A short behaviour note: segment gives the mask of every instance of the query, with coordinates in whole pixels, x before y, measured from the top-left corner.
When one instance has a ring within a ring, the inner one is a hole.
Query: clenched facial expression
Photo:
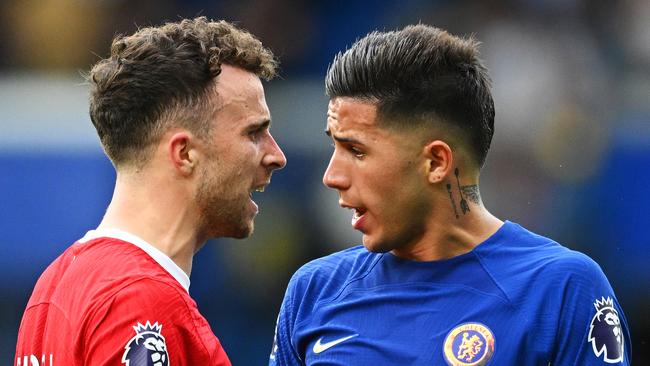
[[[284,167],[286,163],[286,158],[269,131],[270,123],[270,113],[266,103],[263,87],[259,78],[254,74],[233,66],[222,65],[222,72],[218,77],[214,95],[212,97],[217,109],[214,115],[211,133],[205,149],[206,163],[202,164],[196,196],[202,218],[202,226],[207,237],[219,237],[223,236],[241,238],[249,236],[253,230],[253,220],[258,211],[258,207],[251,197],[254,190],[263,190],[270,182],[272,171]]]

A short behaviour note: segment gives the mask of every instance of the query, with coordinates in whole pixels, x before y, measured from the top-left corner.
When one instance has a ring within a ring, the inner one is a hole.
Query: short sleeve
[[[218,340],[211,331],[205,319],[193,310],[190,298],[180,293],[181,289],[159,280],[145,278],[131,283],[118,291],[106,301],[100,304],[87,318],[83,333],[84,355],[84,364],[93,365],[117,365],[126,364],[130,366],[149,365],[163,366],[170,365],[231,365]]]
[[[292,343],[293,324],[295,324],[296,311],[293,301],[296,289],[296,278],[294,277],[289,283],[281,307],[277,320],[274,339],[270,357],[269,358],[269,366],[280,366],[303,365]]]
[[[631,344],[627,321],[611,287],[606,277],[598,265],[591,259],[577,252],[575,256],[563,262],[558,270],[565,271],[567,275],[563,284],[563,294],[555,348],[553,365],[631,365]]]

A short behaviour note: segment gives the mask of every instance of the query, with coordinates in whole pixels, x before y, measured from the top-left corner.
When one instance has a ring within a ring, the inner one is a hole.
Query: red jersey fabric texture
[[[129,366],[152,365],[156,366],[205,365],[231,365],[223,348],[187,291],[189,280],[185,274],[179,275],[179,268],[167,257],[161,260],[162,253],[143,241],[137,244],[112,237],[93,235],[90,240],[75,243],[50,265],[38,280],[21,321],[16,349],[15,366],[28,366],[125,365]],[[187,279],[185,285],[178,281],[183,276]]]

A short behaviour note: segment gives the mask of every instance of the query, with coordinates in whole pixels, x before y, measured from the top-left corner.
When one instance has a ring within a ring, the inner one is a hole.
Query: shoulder
[[[561,273],[569,274],[578,277],[591,278],[604,276],[601,267],[591,258],[585,254],[565,247],[561,247],[562,249],[549,260],[548,266],[549,270]]]
[[[504,227],[487,246],[478,247],[477,253],[482,263],[494,279],[511,298],[529,299],[531,295],[559,300],[564,294],[581,293],[591,289],[600,293],[610,289],[609,283],[603,272],[597,263],[585,254],[568,248],[551,239],[531,232],[516,224],[507,222]]]
[[[519,262],[522,266],[549,274],[556,273],[560,275],[572,274],[579,276],[590,276],[603,274],[597,263],[583,253],[567,248],[554,240],[530,231],[513,222],[505,222],[503,231],[495,244],[483,252],[487,258],[493,257],[501,262]]]
[[[592,300],[604,294],[614,294],[609,281],[599,265],[595,261],[585,254],[580,252],[561,247],[557,252],[545,259],[545,265],[540,268],[539,282],[545,284],[555,292],[561,293],[569,298],[582,297],[586,299]]]
[[[144,277],[125,284],[115,290],[111,296],[93,311],[87,319],[84,334],[86,347],[89,351],[89,360],[108,358],[112,359],[121,358],[122,362],[127,361],[146,351],[148,339],[154,342],[161,357],[169,358],[171,364],[179,364],[193,359],[196,363],[207,363],[212,359],[227,359],[219,342],[206,321],[200,314],[194,302],[185,290],[169,282],[150,277]]]
[[[178,310],[180,305],[184,308],[190,308],[194,306],[194,302],[189,295],[180,285],[176,284],[169,280],[162,279],[155,276],[143,276],[139,277],[131,277],[129,281],[124,281],[119,285],[115,286],[111,292],[109,301],[114,302],[134,303],[140,308],[134,308],[133,311],[148,310],[153,311],[157,311],[161,309],[169,310],[169,306],[173,306]]]
[[[182,288],[166,281],[162,281],[154,277],[142,277],[129,281],[125,281],[114,287],[97,301],[89,307],[87,316],[85,320],[86,332],[94,333],[97,328],[107,327],[111,328],[122,324],[129,330],[138,323],[157,322],[162,325],[168,324],[168,328],[172,326],[194,328],[196,305]]]
[[[69,314],[73,323],[82,322],[99,309],[103,309],[119,300],[132,304],[128,312],[137,312],[140,303],[144,306],[164,306],[165,301],[190,300],[187,293],[179,283],[147,254],[134,245],[116,240],[102,238],[84,243],[76,243],[68,249],[54,270],[56,274],[43,282],[47,295],[42,299],[55,304]]]
[[[380,256],[379,254],[371,253],[366,250],[363,246],[356,246],[310,261],[297,270],[292,277],[291,282],[304,284],[313,282],[321,284],[332,282],[337,283],[342,283],[363,275],[369,271]]]
[[[100,238],[86,243],[78,243],[73,246],[74,260],[69,266],[68,275],[71,280],[88,286],[90,290],[111,292],[111,288],[118,288],[126,284],[135,283],[140,279],[145,278],[155,279],[162,283],[177,283],[169,273],[148,254],[136,246],[118,239]]]
[[[301,267],[296,273],[297,274],[328,273],[342,269],[347,271],[359,266],[363,266],[367,259],[372,259],[377,254],[369,253],[363,246],[359,245],[336,252],[329,255],[312,260]]]
[[[81,244],[74,244],[73,249],[76,258],[70,266],[68,276],[71,284],[76,282],[78,290],[92,299],[88,309],[89,313],[97,312],[101,316],[115,316],[127,319],[162,317],[178,323],[185,319],[189,325],[193,322],[192,315],[196,305],[179,282],[148,254],[138,247],[122,240],[107,238],[101,238]],[[74,280],[84,273],[83,280]]]
[[[287,296],[300,299],[304,302],[316,302],[334,297],[339,294],[346,285],[368,274],[381,256],[382,254],[370,253],[362,246],[355,246],[309,262],[297,270],[292,277],[287,288]]]
[[[527,256],[526,260],[535,268],[536,267],[543,273],[548,276],[557,276],[565,278],[584,279],[604,278],[604,275],[600,267],[592,258],[581,252],[569,248],[549,238],[531,232],[522,228],[522,238],[527,238],[524,247],[528,246],[531,249]]]
[[[282,304],[276,330],[276,335],[282,344],[285,335],[293,334],[296,325],[311,318],[321,304],[331,301],[337,298],[349,284],[368,275],[381,256],[381,254],[370,253],[362,246],[357,246],[308,262],[296,271],[289,282]]]
[[[101,238],[84,243],[78,241],[72,245],[52,263],[48,267],[40,277],[35,287],[30,303],[37,304],[45,302],[53,303],[65,310],[69,309],[73,313],[79,314],[85,306],[97,301],[101,302],[106,300],[106,296],[112,294],[115,289],[143,276],[164,276],[164,270],[156,265],[154,261],[138,248],[133,245],[113,239]]]
[[[116,272],[115,269],[118,268],[123,271],[130,272],[137,271],[145,267],[155,264],[155,261],[145,252],[137,246],[123,240],[106,237],[101,237],[85,242],[76,242],[70,249],[76,261],[75,265],[80,266],[84,266],[96,268],[96,271]]]

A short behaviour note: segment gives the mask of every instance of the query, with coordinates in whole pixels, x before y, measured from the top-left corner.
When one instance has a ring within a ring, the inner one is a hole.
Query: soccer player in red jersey
[[[260,78],[271,79],[276,74],[276,63],[271,52],[254,36],[224,21],[213,22],[202,17],[138,30],[134,35],[113,39],[110,57],[98,62],[88,75],[91,86],[90,115],[106,153],[115,167],[117,175],[113,198],[100,225],[75,243],[48,267],[37,282],[22,319],[16,349],[15,366],[129,365],[230,365],[227,355],[188,293],[193,256],[208,239],[216,237],[247,237],[253,232],[253,220],[259,209],[250,194],[269,185],[272,171],[286,165],[285,157],[269,131],[270,116]]]

